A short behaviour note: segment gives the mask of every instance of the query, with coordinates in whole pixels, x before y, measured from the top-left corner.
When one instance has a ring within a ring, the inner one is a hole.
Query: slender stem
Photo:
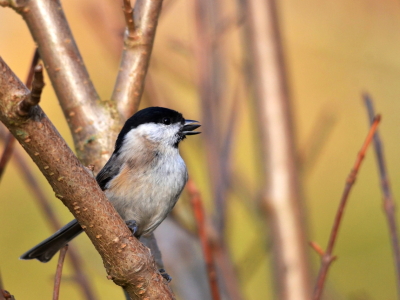
[[[201,197],[199,192],[193,181],[189,180],[187,184],[187,190],[189,194],[192,207],[197,225],[197,229],[198,233],[201,243],[206,266],[209,283],[212,297],[213,300],[219,300],[220,296],[217,279],[217,274],[214,262],[214,254],[213,247],[211,243],[209,234],[207,232],[205,216],[204,210]]]
[[[130,0],[123,0],[123,5],[124,3],[123,10],[125,18],[125,22],[128,30],[128,35],[133,38],[135,33],[135,25],[133,17],[133,11]]]
[[[375,117],[374,121],[371,126],[367,136],[362,147],[357,156],[356,160],[350,173],[346,181],[345,187],[343,192],[339,206],[335,217],[330,236],[327,248],[321,259],[321,265],[314,290],[313,299],[316,300],[322,299],[321,298],[324,286],[326,279],[327,273],[331,264],[335,259],[336,257],[332,255],[333,249],[336,242],[339,229],[347,202],[348,198],[357,176],[360,167],[363,160],[365,156],[366,151],[372,140],[379,124],[381,117],[379,115]]]
[[[391,241],[393,254],[393,258],[395,262],[396,273],[397,277],[397,287],[398,299],[400,299],[400,251],[396,218],[395,213],[396,209],[395,202],[391,187],[386,165],[383,149],[383,144],[378,131],[376,132],[374,138],[374,146],[379,172],[382,194],[383,192],[383,205],[388,224],[390,237]],[[375,115],[372,98],[366,93],[363,96],[368,112],[369,117],[369,121],[372,123]]]
[[[0,300],[4,299],[5,300],[15,300],[14,296],[10,294],[7,290],[1,289],[0,290]]]
[[[12,134],[8,134],[6,139],[5,141],[5,145],[0,160],[0,181],[5,170],[5,168],[10,159],[12,155],[13,149],[13,147],[15,140]]]
[[[32,86],[30,97],[29,97],[25,99],[21,102],[19,104],[18,114],[21,116],[29,116],[32,108],[39,104],[42,91],[44,87],[45,83],[44,84],[43,71],[42,73],[43,67],[40,65],[38,65],[34,67]]]
[[[8,133],[7,137],[5,139],[5,146],[2,155],[0,159],[0,181],[1,179],[3,174],[6,166],[10,159],[12,155],[13,149],[13,147],[15,139],[11,133]],[[39,53],[37,47],[34,52],[34,53],[28,73],[25,83],[25,85],[29,88],[31,88],[35,72],[34,70],[40,58]]]
[[[68,249],[68,245],[65,245],[60,251],[59,259],[58,262],[55,275],[54,284],[53,296],[53,300],[58,300],[59,298],[59,294],[61,282],[62,272],[64,261]]]

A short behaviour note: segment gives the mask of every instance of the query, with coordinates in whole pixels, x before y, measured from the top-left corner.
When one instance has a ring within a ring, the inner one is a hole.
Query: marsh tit
[[[97,182],[117,211],[136,237],[146,236],[152,233],[167,216],[177,201],[188,179],[188,175],[186,165],[179,153],[178,145],[187,136],[201,133],[194,130],[201,126],[197,121],[183,119],[182,114],[170,109],[158,107],[149,107],[138,112],[126,121],[116,141],[115,150],[108,161],[96,177]],[[19,257],[24,260],[37,259],[42,262],[47,262],[64,246],[83,231],[78,222],[73,220],[54,234]]]

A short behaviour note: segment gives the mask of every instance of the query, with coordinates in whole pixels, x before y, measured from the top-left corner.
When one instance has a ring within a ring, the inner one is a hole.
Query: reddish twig
[[[10,159],[12,155],[14,143],[15,139],[11,133],[8,133],[7,137],[4,139],[6,140],[4,149],[0,159],[0,181],[1,179],[3,174],[6,166]],[[29,88],[31,88],[33,79],[35,66],[36,66],[40,58],[40,56],[37,47],[35,50],[25,83],[25,85]]]
[[[41,94],[44,86],[45,85],[43,75],[43,67],[40,65],[38,65],[34,67],[34,71],[33,75],[32,86],[30,97],[28,97],[21,102],[19,103],[18,114],[21,116],[28,116],[30,113],[32,108],[36,106],[40,101]]]
[[[197,227],[198,234],[201,242],[203,253],[206,265],[208,278],[211,292],[213,300],[219,300],[220,296],[217,279],[217,275],[215,266],[214,261],[214,252],[213,247],[206,229],[206,223],[204,209],[202,204],[202,200],[199,192],[196,186],[192,180],[189,180],[187,184],[187,190],[189,194],[193,211],[196,219]]]
[[[6,138],[4,147],[3,152],[0,159],[0,181],[1,179],[3,174],[6,166],[10,159],[12,155],[13,149],[13,147],[15,140],[12,134],[9,133]]]
[[[3,289],[0,289],[0,300],[4,299],[5,300],[15,300],[14,296],[12,295],[7,291]]]
[[[320,245],[315,242],[311,241],[310,240],[309,244],[317,253],[318,254],[322,257],[323,257],[324,253],[325,255],[324,251]]]
[[[123,5],[124,3],[123,10],[125,18],[125,22],[128,30],[128,34],[130,38],[133,38],[135,34],[135,25],[133,17],[133,11],[130,0],[123,0]]]
[[[378,165],[381,185],[381,189],[383,194],[383,205],[387,219],[393,252],[397,275],[397,287],[398,297],[400,300],[400,251],[397,226],[395,212],[395,203],[393,195],[391,188],[385,160],[383,150],[383,145],[380,136],[378,132],[376,132],[374,138],[374,145],[377,163]],[[363,96],[368,112],[370,122],[372,123],[375,115],[374,109],[371,97],[367,94],[364,94]]]
[[[58,262],[55,275],[54,285],[53,296],[53,300],[58,300],[59,296],[60,287],[61,281],[62,271],[65,257],[68,249],[68,245],[65,245],[60,251],[59,259]]]
[[[339,228],[343,215],[344,210],[351,190],[354,183],[356,179],[360,166],[364,158],[367,149],[373,138],[378,126],[381,118],[378,114],[375,118],[362,147],[358,155],[354,165],[346,181],[346,183],[341,199],[331,232],[331,233],[326,251],[323,254],[321,260],[321,265],[314,290],[313,299],[318,300],[321,298],[328,270],[331,264],[335,258],[332,254],[334,246],[336,241]]]
[[[28,89],[31,89],[32,87],[32,83],[35,71],[34,70],[35,68],[38,64],[40,59],[40,55],[37,47],[34,51],[34,52],[31,63],[28,73],[27,78],[26,76],[25,84]]]

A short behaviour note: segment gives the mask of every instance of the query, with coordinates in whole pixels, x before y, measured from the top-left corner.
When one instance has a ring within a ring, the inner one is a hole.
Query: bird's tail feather
[[[70,241],[78,235],[83,231],[81,227],[77,221],[73,220],[59,230],[51,236],[45,240],[23,254],[20,258],[24,260],[37,259],[42,262],[47,262],[63,247]]]

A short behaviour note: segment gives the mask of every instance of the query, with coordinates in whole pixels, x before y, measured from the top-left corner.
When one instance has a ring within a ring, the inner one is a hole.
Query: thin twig
[[[31,89],[32,87],[32,83],[35,71],[35,68],[38,64],[40,59],[40,55],[38,49],[39,48],[35,48],[31,63],[28,73],[27,78],[26,76],[25,84],[28,89]]]
[[[54,284],[53,296],[53,300],[58,300],[59,296],[60,286],[61,282],[62,272],[64,261],[68,249],[68,245],[65,245],[61,250],[60,248],[60,253],[58,262],[55,275]]]
[[[40,65],[38,65],[34,67],[34,71],[32,84],[32,88],[30,96],[19,103],[18,114],[21,116],[28,116],[30,113],[32,108],[37,105],[40,101],[40,97],[44,86],[45,86],[43,75],[43,67]]]
[[[189,194],[192,207],[196,220],[198,233],[201,243],[206,266],[209,283],[212,297],[213,300],[219,300],[220,296],[217,279],[217,275],[215,266],[214,261],[214,254],[213,247],[206,229],[206,223],[204,210],[201,197],[199,192],[196,186],[192,180],[189,180],[187,184],[187,190]]]
[[[314,126],[312,126],[312,129],[299,151],[299,163],[301,171],[305,173],[310,173],[317,164],[318,160],[322,153],[324,148],[329,140],[333,131],[336,120],[335,116],[330,110],[326,108],[319,113],[316,121],[314,121]]]
[[[135,33],[135,25],[133,17],[133,11],[130,0],[123,0],[123,5],[124,3],[123,10],[125,18],[125,22],[128,30],[128,34],[130,38],[133,38]]]
[[[400,251],[397,226],[395,212],[395,202],[393,194],[391,189],[389,177],[387,170],[383,149],[383,144],[380,137],[378,130],[374,137],[374,146],[379,172],[382,194],[383,192],[383,205],[388,223],[395,264],[397,275],[397,287],[398,299],[400,299]],[[373,102],[369,94],[365,93],[363,96],[368,112],[370,122],[373,122],[374,117],[375,113],[374,111]]]
[[[8,133],[7,137],[5,139],[5,146],[2,155],[0,159],[0,181],[1,179],[3,174],[6,166],[10,159],[12,155],[14,143],[15,139],[11,133]],[[40,58],[40,56],[37,47],[34,52],[34,53],[28,73],[25,83],[29,90],[31,88],[34,75],[34,70]]]
[[[5,300],[15,300],[14,296],[10,294],[7,290],[1,289],[0,290],[0,300],[4,299]]]
[[[310,241],[309,244],[317,253],[318,254],[322,257],[323,257],[324,253],[325,255],[324,251],[320,245],[313,241]]]
[[[15,139],[12,134],[9,133],[7,136],[4,147],[3,152],[0,159],[0,181],[1,179],[3,174],[6,166],[10,159],[12,155],[14,142],[15,142]]]
[[[321,298],[328,270],[331,264],[335,258],[332,254],[333,250],[337,237],[344,211],[350,192],[355,181],[361,164],[364,158],[367,149],[373,138],[378,126],[381,118],[378,114],[375,118],[362,147],[357,157],[354,165],[346,181],[346,183],[341,199],[335,218],[333,226],[331,232],[327,248],[321,259],[321,265],[314,290],[313,299],[318,300]]]

